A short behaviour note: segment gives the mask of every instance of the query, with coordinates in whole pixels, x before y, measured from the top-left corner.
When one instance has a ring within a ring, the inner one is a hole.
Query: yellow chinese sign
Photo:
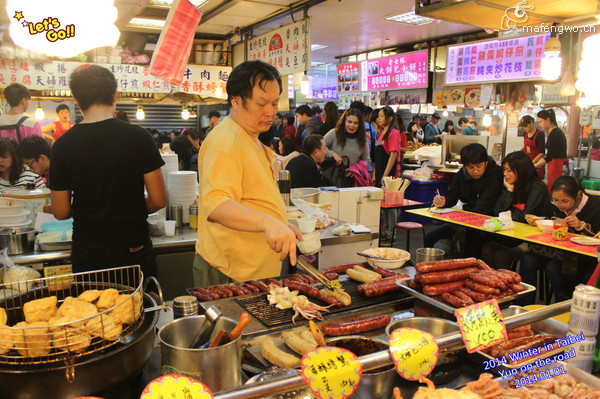
[[[352,395],[360,382],[362,371],[362,367],[355,354],[345,349],[334,347],[318,347],[306,353],[301,360],[302,375],[312,392],[320,399],[345,399]]]
[[[468,353],[472,353],[494,345],[507,340],[508,336],[501,312],[496,299],[490,300],[455,310],[458,325],[462,334]]]
[[[430,334],[413,328],[400,328],[393,331],[389,339],[390,352],[398,372],[405,380],[418,381],[420,377],[429,375],[433,370],[437,362],[439,354],[439,349],[434,337]]]
[[[152,381],[143,391],[140,399],[164,399],[168,398],[173,399],[213,399],[212,393],[207,386],[198,381],[188,377],[176,374],[169,374],[160,377]]]

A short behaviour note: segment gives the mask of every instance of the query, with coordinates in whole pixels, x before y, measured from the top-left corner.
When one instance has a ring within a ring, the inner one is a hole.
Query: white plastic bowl
[[[388,269],[394,269],[402,267],[410,258],[410,253],[404,250],[399,249],[395,248],[369,248],[371,249],[364,250],[363,253],[374,256],[379,256],[385,259],[378,260],[366,257],[368,263],[372,266],[376,266]]]
[[[536,220],[536,224],[537,226],[542,232],[547,233],[552,233],[554,221],[545,219],[543,220]]]
[[[0,198],[0,216],[13,216],[22,213],[28,205],[27,201],[17,199],[7,198]]]
[[[302,234],[306,234],[311,233],[315,230],[316,224],[316,219],[310,218],[301,218],[296,220],[300,231],[301,231]]]
[[[7,225],[17,223],[21,223],[25,221],[27,217],[30,213],[30,211],[26,210],[22,210],[21,212],[11,215],[0,215],[0,224],[3,225]]]
[[[38,234],[38,240],[40,243],[44,243],[57,242],[62,240],[62,232],[58,231],[59,232],[46,232]]]

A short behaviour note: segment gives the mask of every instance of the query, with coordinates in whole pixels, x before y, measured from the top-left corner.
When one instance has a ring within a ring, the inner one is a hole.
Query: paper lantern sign
[[[313,393],[320,399],[345,399],[352,395],[360,383],[362,372],[362,367],[356,355],[346,349],[334,347],[318,347],[306,353],[301,360],[301,370],[303,378],[306,382]]]
[[[468,352],[471,353],[487,348],[504,341],[508,340],[508,336],[501,312],[496,299],[490,300],[455,310],[457,321],[459,327]]]
[[[393,331],[389,339],[389,345],[392,355],[394,363],[398,372],[404,379],[412,381],[418,381],[421,377],[425,377],[431,373],[437,363],[439,355],[439,348],[433,336],[429,333],[411,328],[400,328]]]
[[[176,399],[213,399],[212,393],[208,387],[195,379],[177,374],[169,374],[160,377],[154,380],[145,388],[139,399],[161,399],[165,398]]]

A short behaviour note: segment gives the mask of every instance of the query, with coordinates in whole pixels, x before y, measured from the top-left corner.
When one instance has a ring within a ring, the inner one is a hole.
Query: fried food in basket
[[[102,314],[104,315],[99,315],[89,320],[85,327],[86,331],[92,335],[92,336],[99,337],[104,340],[110,341],[114,341],[121,335],[122,331],[122,324],[116,323],[114,315],[107,314]]]
[[[86,290],[76,298],[82,301],[91,303],[97,300],[100,296],[102,292],[102,291],[93,289],[95,290]]]
[[[14,346],[13,337],[14,332],[12,327],[0,327],[0,355],[5,354],[11,350]]]
[[[72,297],[66,297],[56,313],[56,318],[67,318],[67,321],[75,321],[88,318],[97,314],[98,310],[95,305]],[[80,321],[82,322],[70,324],[73,327],[83,327],[86,321]]]
[[[116,304],[117,297],[119,296],[119,292],[115,289],[110,288],[102,291],[97,301],[96,306],[99,311],[103,311],[112,307]]]
[[[116,300],[117,306],[114,310],[109,313],[109,315],[114,317],[115,322],[119,324],[130,324],[134,323],[136,319],[140,316],[140,298],[138,294],[139,293],[135,293],[131,295],[119,295]]]
[[[7,314],[4,308],[0,308],[0,326],[3,326],[7,324]]]
[[[52,336],[47,321],[37,321],[32,323],[22,322],[16,324],[13,329],[13,340],[15,348],[22,356],[39,357],[48,355],[51,349],[51,340]]]
[[[427,384],[427,387],[420,387],[413,397],[413,399],[482,399],[482,396],[466,388],[459,390],[455,390],[446,388],[442,388],[436,389],[432,381],[424,377],[419,378],[419,382]]]
[[[466,384],[465,388],[472,391],[477,393],[485,399],[490,399],[500,395],[504,392],[500,387],[500,382],[492,379],[493,378],[492,374],[488,373],[482,373],[477,381],[469,382],[471,383]]]
[[[37,322],[41,321],[46,322],[51,318],[57,313],[57,304],[58,300],[56,296],[52,296],[50,297],[42,298],[25,303],[23,307],[23,312],[27,323]]]
[[[55,348],[66,351],[81,353],[87,349],[91,343],[92,337],[81,330],[65,327],[53,333],[53,339],[52,343]]]

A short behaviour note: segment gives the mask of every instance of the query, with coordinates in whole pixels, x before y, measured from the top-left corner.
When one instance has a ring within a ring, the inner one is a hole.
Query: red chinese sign
[[[424,50],[395,56],[378,59],[363,61],[361,63],[361,83],[363,90],[371,91],[374,90],[386,90],[427,87],[428,81],[427,77],[428,73],[428,51]]]

